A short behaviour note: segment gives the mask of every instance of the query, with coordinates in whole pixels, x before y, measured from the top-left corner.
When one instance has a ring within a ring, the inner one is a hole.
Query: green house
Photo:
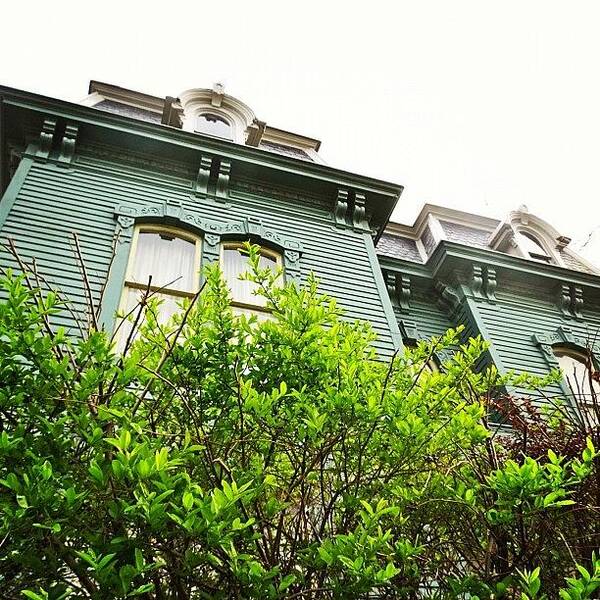
[[[0,87],[0,236],[5,246],[12,246],[21,261],[34,265],[47,286],[59,289],[71,300],[72,306],[57,321],[77,334],[78,324],[94,322],[112,332],[117,311],[127,309],[148,286],[162,298],[166,317],[175,309],[177,300],[200,289],[202,266],[218,260],[231,287],[235,310],[265,316],[266,310],[247,283],[237,280],[246,260],[238,247],[248,239],[260,245],[264,264],[280,264],[287,279],[302,282],[310,271],[319,276],[322,290],[336,298],[349,317],[369,320],[378,336],[376,347],[383,357],[461,324],[466,337],[481,335],[492,344],[480,367],[493,363],[501,372],[522,370],[541,375],[560,365],[565,371],[564,383],[546,391],[550,395],[570,396],[574,389],[588,397],[596,383],[589,377],[600,349],[600,271],[569,248],[569,239],[522,207],[501,221],[426,204],[412,227],[389,222],[403,186],[329,167],[318,156],[320,141],[271,126],[257,118],[251,108],[221,88],[188,90],[175,97],[159,98],[98,82],[91,82],[88,96],[79,104]],[[0,256],[1,267],[19,267],[15,254],[4,248]]]

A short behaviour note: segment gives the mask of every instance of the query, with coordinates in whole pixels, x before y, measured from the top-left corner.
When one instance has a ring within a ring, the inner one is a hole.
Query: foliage
[[[579,490],[597,471],[597,453],[590,439],[577,455],[521,456],[499,446],[486,423],[484,399],[505,382],[491,370],[479,374],[473,370],[486,346],[481,340],[462,340],[460,329],[385,360],[375,354],[373,332],[366,323],[347,321],[333,299],[320,293],[312,276],[304,287],[279,285],[280,274],[259,268],[257,247],[248,246],[254,279],[272,311],[268,321],[234,315],[218,269],[208,268],[203,289],[169,324],[159,322],[159,303],[149,290],[127,318],[135,326],[118,353],[107,334],[92,328],[79,339],[54,324],[66,304],[56,293],[42,291],[34,272],[3,277],[6,301],[0,304],[0,590],[1,598],[59,599],[342,598],[544,598],[591,598],[600,580],[600,564],[591,550],[575,565],[567,539],[562,543]],[[426,367],[435,353],[449,356],[438,371]],[[546,585],[543,571],[552,560],[552,579]]]

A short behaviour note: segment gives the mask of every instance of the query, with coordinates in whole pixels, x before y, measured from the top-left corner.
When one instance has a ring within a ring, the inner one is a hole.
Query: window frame
[[[129,295],[132,290],[141,291],[149,289],[152,293],[180,298],[191,298],[200,290],[200,275],[202,252],[202,237],[183,229],[159,224],[148,224],[140,223],[135,226],[130,246],[125,276],[122,283],[122,288],[118,311],[121,315],[126,311]],[[133,281],[132,276],[137,253],[138,241],[140,233],[166,233],[178,238],[186,240],[195,244],[194,263],[194,270],[197,274],[193,291],[187,291],[176,289],[166,286],[155,285]]]
[[[228,241],[221,241],[219,253],[219,265],[224,278],[228,282],[223,268],[224,264],[224,250],[239,249],[243,248],[245,241],[234,240]],[[231,296],[231,307],[238,308],[264,314],[271,314],[273,310],[265,305],[251,304],[236,300]],[[277,269],[283,269],[283,254],[266,246],[260,245],[260,254],[274,258]],[[284,272],[282,278],[286,275]],[[228,291],[231,295],[231,290]]]
[[[585,394],[581,394],[578,390],[574,388],[568,378],[569,374],[560,366],[560,357],[565,356],[580,363],[585,367],[586,373],[586,377],[590,377],[590,370],[593,372],[598,370],[598,362],[595,355],[591,350],[562,343],[552,344],[552,352],[554,357],[563,376],[563,387],[568,390],[570,395],[577,396],[576,400],[586,406],[592,406],[594,403],[593,397],[587,398]],[[591,384],[593,389],[594,383],[597,388],[595,392],[598,401],[600,401],[600,383],[592,380]],[[586,385],[590,384],[589,378],[585,383]],[[580,384],[576,380],[575,384]]]
[[[235,141],[235,125],[228,117],[218,112],[206,110],[205,111],[197,112],[194,116],[194,125],[193,132],[199,134],[208,136],[216,139],[220,139],[228,141]],[[229,126],[229,137],[221,136],[198,129],[198,120],[205,115],[209,115],[215,117],[225,123]]]

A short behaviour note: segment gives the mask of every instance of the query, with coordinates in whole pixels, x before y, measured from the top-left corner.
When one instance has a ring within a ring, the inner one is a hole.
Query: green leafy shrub
[[[577,486],[592,474],[597,455],[591,441],[582,457],[497,460],[496,444],[486,423],[484,398],[504,383],[494,372],[476,373],[472,369],[487,346],[482,340],[461,340],[460,329],[385,360],[375,354],[370,326],[346,320],[334,299],[320,293],[312,276],[304,287],[276,285],[277,274],[259,268],[257,248],[249,246],[254,278],[267,298],[273,317],[262,322],[232,314],[227,291],[216,267],[208,269],[204,288],[168,325],[160,324],[158,302],[147,296],[129,319],[142,324],[120,354],[107,334],[92,329],[78,339],[52,324],[64,302],[54,293],[43,293],[32,274],[8,274],[2,280],[6,301],[0,303],[0,592],[2,598],[60,599],[339,598],[459,598],[542,597],[536,554],[536,525],[558,533],[561,513],[571,509]],[[575,569],[566,546],[554,556],[569,579],[561,598],[589,598],[598,579],[597,560],[591,572]],[[439,372],[426,369],[433,353],[451,352]]]

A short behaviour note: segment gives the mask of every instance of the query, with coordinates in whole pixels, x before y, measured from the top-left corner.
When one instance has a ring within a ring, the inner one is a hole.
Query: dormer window
[[[224,118],[213,113],[204,113],[199,115],[196,120],[195,131],[199,133],[205,134],[229,140],[233,140],[233,132],[231,124]]]
[[[538,239],[533,235],[528,232],[521,231],[519,234],[520,242],[523,250],[527,253],[528,257],[534,260],[545,262],[550,264],[553,263],[553,259]]]

